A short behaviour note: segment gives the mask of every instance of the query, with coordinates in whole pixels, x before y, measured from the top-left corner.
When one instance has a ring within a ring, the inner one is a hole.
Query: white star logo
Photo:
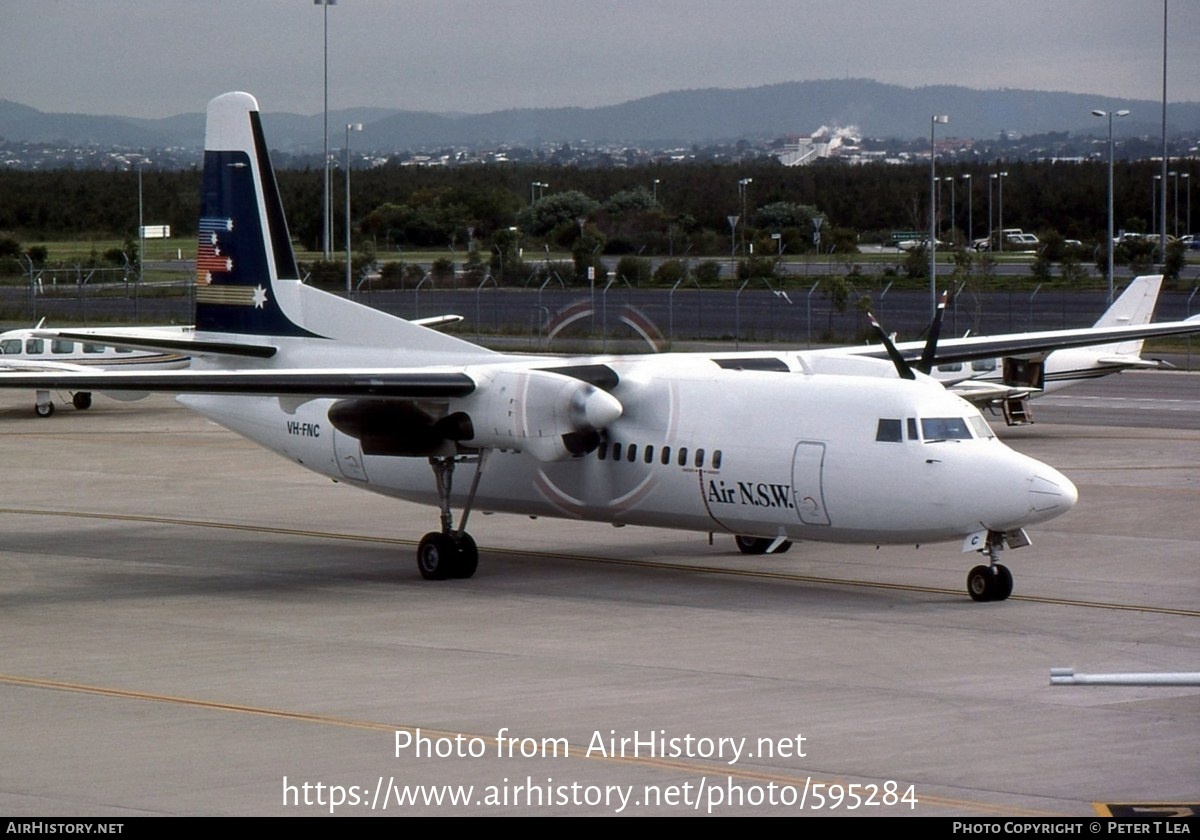
[[[267,298],[266,290],[260,285],[255,287],[253,294],[253,301],[255,308],[264,308]]]

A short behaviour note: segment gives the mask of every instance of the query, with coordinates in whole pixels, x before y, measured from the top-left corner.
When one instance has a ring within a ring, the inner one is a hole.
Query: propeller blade
[[[917,365],[917,370],[927,375],[931,372],[936,355],[936,351],[948,298],[948,292],[944,291],[936,308],[934,318],[931,324],[927,340],[920,359]]]
[[[867,313],[871,325],[877,332],[900,378],[911,380],[915,379],[915,374],[910,366],[897,349],[894,343],[878,322],[872,313]]]

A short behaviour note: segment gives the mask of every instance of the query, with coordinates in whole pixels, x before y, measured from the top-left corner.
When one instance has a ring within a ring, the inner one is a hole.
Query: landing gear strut
[[[472,457],[432,456],[428,459],[436,480],[440,513],[441,531],[428,533],[422,539],[417,550],[417,563],[421,576],[428,580],[442,580],[450,578],[470,578],[478,567],[478,550],[475,542],[465,529],[487,456],[487,449]],[[453,471],[457,460],[465,461],[474,460],[477,468],[464,506],[459,524],[455,529],[450,503]]]
[[[998,562],[999,551],[1003,548],[1004,534],[989,530],[986,543],[981,552],[987,554],[991,564],[974,566],[969,573],[967,580],[967,590],[972,599],[979,602],[1005,600],[1011,595],[1013,588],[1013,577],[1009,569]]]

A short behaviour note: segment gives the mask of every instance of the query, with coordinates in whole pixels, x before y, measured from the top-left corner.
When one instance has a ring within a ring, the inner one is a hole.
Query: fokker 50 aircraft
[[[474,509],[741,535],[740,546],[750,552],[777,550],[794,539],[868,544],[958,541],[988,557],[968,574],[968,591],[975,600],[1004,600],[1012,591],[1013,576],[997,559],[1001,548],[1028,545],[1025,528],[1059,516],[1076,504],[1077,488],[1056,469],[1012,450],[997,439],[977,409],[913,367],[889,342],[890,360],[827,352],[556,357],[501,354],[301,284],[253,96],[235,91],[209,103],[200,223],[195,333],[172,341],[124,337],[116,344],[184,351],[194,360],[188,372],[0,373],[0,386],[179,392],[182,404],[316,472],[376,492],[438,506],[441,526],[423,537],[417,551],[418,570],[426,579],[470,578],[479,563],[476,544],[465,528]],[[1114,328],[1099,336],[1061,330],[1054,339],[1022,336],[1024,351],[1115,340],[1131,328]],[[1142,326],[1146,334],[1200,331],[1200,324]],[[469,466],[465,481],[451,483],[457,467]],[[991,344],[987,356],[1007,352],[1006,344]]]

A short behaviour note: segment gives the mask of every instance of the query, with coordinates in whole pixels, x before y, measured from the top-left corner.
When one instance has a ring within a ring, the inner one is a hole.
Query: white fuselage
[[[909,543],[958,539],[981,530],[1006,531],[1050,519],[1074,505],[1076,488],[1055,469],[1013,451],[996,439],[976,409],[930,380],[910,382],[884,376],[726,370],[702,356],[666,354],[648,357],[571,359],[572,364],[607,364],[621,379],[612,392],[624,411],[607,429],[600,447],[587,455],[556,461],[539,460],[513,448],[490,453],[473,507],[477,510],[834,542]],[[427,458],[364,455],[358,440],[337,430],[327,414],[337,400],[317,399],[297,403],[270,397],[184,396],[181,402],[231,429],[316,472],[377,492],[433,505],[439,500]],[[457,473],[452,499],[463,500],[475,467],[465,466]],[[547,367],[547,360],[493,356],[488,363]]]

